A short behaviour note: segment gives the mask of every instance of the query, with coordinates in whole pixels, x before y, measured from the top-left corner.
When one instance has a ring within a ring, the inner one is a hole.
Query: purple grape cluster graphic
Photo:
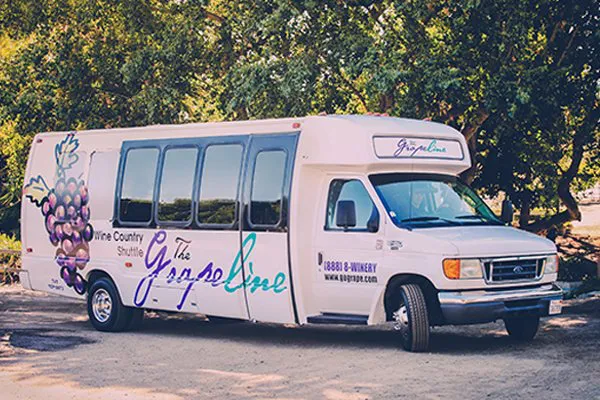
[[[86,267],[90,259],[89,243],[93,238],[93,227],[89,222],[90,218],[89,199],[88,190],[85,182],[77,177],[69,177],[68,173],[79,159],[76,149],[80,146],[74,134],[70,134],[54,148],[57,167],[55,185],[50,189],[41,175],[31,179],[24,189],[25,196],[33,203],[41,209],[46,230],[51,244],[56,247],[55,262],[60,268],[60,276],[67,286],[73,288],[77,294],[84,294],[86,290],[86,281],[79,272]]]

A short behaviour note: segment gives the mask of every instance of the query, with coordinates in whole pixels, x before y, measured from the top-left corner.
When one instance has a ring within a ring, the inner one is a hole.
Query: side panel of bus
[[[289,199],[297,133],[287,134],[150,139],[124,141],[118,136],[56,134],[35,145],[26,182],[23,218],[24,245],[32,250],[24,256],[24,265],[29,269],[33,288],[82,299],[88,281],[98,273],[107,274],[115,283],[126,306],[201,313],[209,315],[285,323],[296,321],[289,258]],[[53,192],[59,195],[58,200],[52,199],[51,215],[58,209],[75,213],[49,222],[46,213]],[[57,228],[60,232],[60,241],[56,235]]]
[[[122,298],[126,304],[139,307],[198,312],[209,315],[282,323],[295,321],[288,251],[288,205],[296,138],[295,134],[282,135],[256,135],[134,141],[124,142],[117,191],[114,238],[122,242],[128,240],[135,244],[128,259],[130,267],[122,271],[125,291]]]

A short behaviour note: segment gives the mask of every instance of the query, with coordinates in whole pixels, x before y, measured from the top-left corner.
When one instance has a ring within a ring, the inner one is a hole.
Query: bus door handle
[[[318,264],[319,266],[322,265],[323,261],[323,254],[320,252],[318,252]]]

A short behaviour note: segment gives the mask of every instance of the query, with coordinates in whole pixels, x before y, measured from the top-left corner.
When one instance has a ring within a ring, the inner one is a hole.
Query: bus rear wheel
[[[429,346],[429,342],[430,328],[427,307],[425,297],[420,286],[416,284],[406,284],[399,287],[400,294],[398,308],[393,314],[394,328],[399,331],[401,339],[401,343],[405,350],[416,352],[426,351]]]
[[[134,317],[134,309],[129,307],[125,307],[122,303],[116,287],[112,281],[105,276],[94,281],[90,286],[87,299],[87,308],[90,321],[94,328],[100,331],[116,332],[125,330],[129,325]]]

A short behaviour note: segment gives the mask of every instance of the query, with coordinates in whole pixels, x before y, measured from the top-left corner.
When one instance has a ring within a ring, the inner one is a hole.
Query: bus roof
[[[335,165],[353,170],[360,170],[364,172],[383,171],[438,173],[457,175],[471,166],[469,151],[463,135],[452,127],[434,122],[379,116],[348,115],[344,116],[333,115],[320,117],[307,117],[303,124],[302,132],[303,136],[298,151],[303,164],[326,165]]]
[[[384,169],[417,172],[445,173],[455,175],[469,168],[471,164],[467,145],[462,134],[449,126],[433,122],[384,116],[362,115],[320,115],[296,118],[272,119],[226,122],[193,123],[173,125],[155,125],[143,127],[119,128],[78,131],[78,135],[92,136],[101,135],[119,147],[122,141],[152,139],[238,135],[247,134],[267,134],[293,132],[299,132],[301,136],[298,151],[303,164],[336,165],[369,170]],[[37,135],[43,137],[57,134],[56,131]]]

